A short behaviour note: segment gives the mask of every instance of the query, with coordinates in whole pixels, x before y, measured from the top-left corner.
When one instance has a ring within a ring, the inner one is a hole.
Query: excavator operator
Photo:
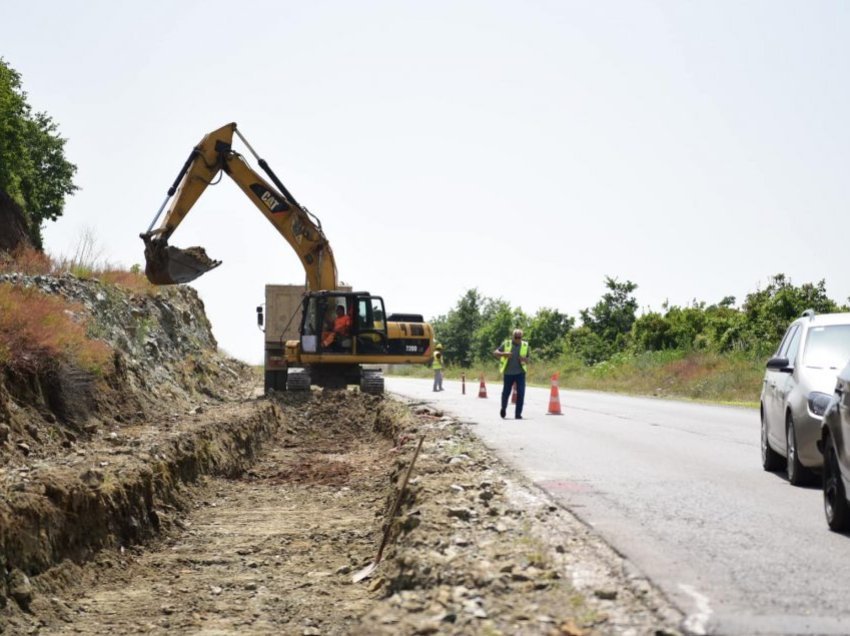
[[[332,331],[323,331],[322,338],[322,343],[323,347],[328,348],[335,344],[341,346],[342,339],[349,337],[351,333],[352,319],[346,312],[345,306],[341,304],[336,307],[336,317],[333,322]]]

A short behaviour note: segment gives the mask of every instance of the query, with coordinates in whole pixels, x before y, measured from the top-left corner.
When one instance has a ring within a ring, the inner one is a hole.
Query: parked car
[[[761,419],[761,452],[763,469],[774,472],[785,466],[789,482],[795,486],[811,482],[814,474],[822,468],[823,456],[818,447],[823,416],[832,398],[837,374],[850,358],[850,313],[841,313],[816,315],[812,310],[808,310],[790,325],[773,357],[767,362],[760,403]]]
[[[850,489],[850,361],[837,377],[833,397],[824,415],[821,430],[822,434],[819,446],[824,456],[823,477],[824,510],[828,525],[832,531],[850,531],[850,505],[846,496]]]

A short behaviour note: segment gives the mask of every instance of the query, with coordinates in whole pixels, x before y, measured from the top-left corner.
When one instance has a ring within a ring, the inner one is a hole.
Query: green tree
[[[432,323],[439,341],[443,344],[447,361],[466,367],[470,366],[475,356],[474,337],[482,321],[481,312],[484,299],[476,288],[466,291],[453,309],[449,311],[447,315],[438,317]]]
[[[67,161],[64,154],[65,139],[59,137],[57,125],[46,113],[33,112],[27,101],[27,94],[22,90],[21,75],[0,58],[0,186],[21,208],[26,216],[30,238],[36,247],[42,248],[42,237],[41,232],[44,222],[55,220],[62,215],[66,196],[79,189],[73,183],[76,166]]]
[[[746,348],[745,327],[745,316],[743,312],[733,307],[734,297],[726,297],[717,305],[709,306],[706,310],[706,320],[702,335],[707,339],[709,349],[719,352],[727,352],[735,350],[742,350]],[[730,298],[732,302],[727,302]]]
[[[571,355],[579,359],[586,365],[593,365],[597,363],[609,359],[614,352],[613,343],[604,340],[601,336],[594,332],[587,325],[583,325],[571,330],[566,339],[566,346]]]
[[[584,326],[603,341],[610,344],[613,352],[622,350],[626,347],[632,326],[636,319],[637,301],[632,294],[638,288],[637,284],[627,281],[620,283],[614,278],[606,276],[605,285],[609,291],[603,295],[601,300],[592,308],[581,310],[580,315]]]
[[[493,360],[491,354],[511,332],[522,318],[517,316],[515,311],[507,301],[500,299],[484,299],[480,324],[475,334],[475,358],[480,361],[485,362]]]
[[[842,309],[826,295],[824,279],[815,284],[806,283],[798,287],[793,285],[791,279],[780,273],[770,278],[766,288],[747,295],[743,308],[750,345],[761,351],[770,350],[778,344],[789,323],[800,316],[807,309],[812,309],[818,313],[831,313]]]
[[[635,352],[656,351],[675,348],[676,343],[671,324],[666,317],[657,312],[648,312],[635,319],[632,328],[632,347]]]
[[[573,327],[576,320],[555,309],[549,308],[540,308],[530,321],[528,337],[529,344],[535,358],[544,359],[551,359],[557,357],[563,350],[566,336]]]

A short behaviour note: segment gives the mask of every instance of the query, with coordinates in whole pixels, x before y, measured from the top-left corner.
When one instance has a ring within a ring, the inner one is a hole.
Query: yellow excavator
[[[311,384],[337,388],[357,383],[365,393],[383,393],[382,364],[426,364],[430,359],[434,342],[432,327],[418,314],[386,314],[382,297],[340,287],[333,253],[317,217],[300,205],[272,171],[265,160],[261,159],[237,128],[236,123],[231,123],[207,134],[189,155],[147,231],[139,235],[145,243],[146,275],[152,284],[163,285],[187,283],[220,265],[220,261],[211,259],[202,247],[178,248],[169,244],[168,240],[204,191],[225,173],[236,183],[297,254],[306,274],[305,289],[298,308],[285,322],[290,322],[300,315],[297,338],[285,340],[283,335],[266,335],[265,368],[265,391],[309,390]],[[268,184],[232,146],[234,134],[242,141],[274,185]],[[258,308],[259,324],[263,324],[262,308]],[[154,228],[164,210],[165,216],[161,224]]]

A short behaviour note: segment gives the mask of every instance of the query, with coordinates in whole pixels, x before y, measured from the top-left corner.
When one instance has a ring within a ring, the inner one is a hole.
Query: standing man
[[[434,381],[433,390],[434,392],[443,391],[442,381],[443,379],[443,375],[442,371],[443,365],[442,344],[435,344],[435,349],[432,360],[432,368],[434,371]]]
[[[522,419],[522,413],[526,380],[527,364],[529,357],[529,347],[528,342],[522,339],[523,333],[521,329],[514,329],[511,339],[507,339],[492,353],[500,362],[500,371],[504,378],[501,400],[500,416],[504,419],[506,415],[506,409],[513,385],[516,384],[517,390],[517,399],[515,411],[515,419]]]

